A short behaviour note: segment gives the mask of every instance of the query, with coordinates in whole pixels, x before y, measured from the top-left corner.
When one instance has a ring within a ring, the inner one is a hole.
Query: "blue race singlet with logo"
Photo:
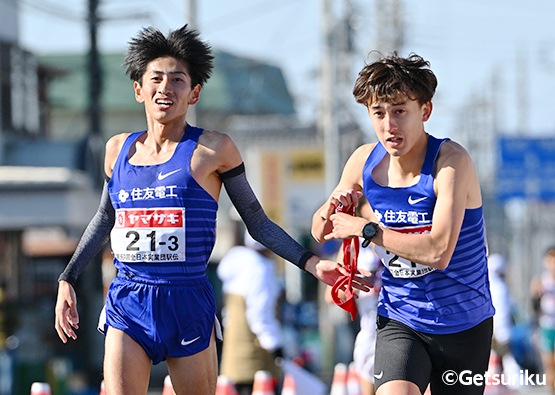
[[[378,305],[378,314],[398,321],[414,329],[425,333],[446,334],[459,332],[473,327],[495,313],[491,300],[487,270],[487,252],[484,220],[481,207],[466,210],[458,241],[449,265],[444,271],[410,261],[390,253],[377,245],[374,249],[386,267],[382,275],[383,284]],[[446,141],[429,136],[427,152],[418,183],[408,187],[390,187],[377,184],[372,177],[372,171],[382,160],[387,153],[381,142],[376,145],[366,161],[363,171],[364,192],[377,218],[385,227],[404,233],[430,233],[436,200],[434,188],[434,165],[442,143]]]
[[[116,161],[111,179],[108,185],[111,200],[116,213],[116,221],[111,233],[111,242],[115,266],[121,272],[149,279],[171,282],[175,281],[205,278],[207,264],[215,243],[216,216],[218,204],[193,178],[190,173],[190,163],[192,155],[203,129],[188,126],[172,157],[165,163],[153,165],[132,165],[128,161],[130,147],[143,132],[132,133],[127,138]]]

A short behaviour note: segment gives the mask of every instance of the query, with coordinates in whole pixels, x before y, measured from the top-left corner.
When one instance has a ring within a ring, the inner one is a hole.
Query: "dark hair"
[[[185,63],[191,78],[191,82],[192,88],[198,84],[202,85],[208,80],[212,73],[214,57],[211,53],[211,47],[200,39],[198,31],[189,29],[187,24],[178,30],[170,31],[166,38],[158,29],[153,27],[143,28],[138,35],[130,40],[125,60],[122,66],[126,68],[126,73],[132,80],[140,83],[149,62],[161,57],[172,57]]]
[[[390,55],[382,58],[374,63],[368,64],[360,71],[353,90],[353,94],[357,102],[366,105],[373,102],[380,101],[391,101],[396,99],[400,96],[405,96],[412,100],[417,100],[420,105],[430,101],[434,95],[437,84],[437,80],[433,72],[429,69],[430,63],[417,54],[412,53],[406,58],[399,57],[395,51]]]

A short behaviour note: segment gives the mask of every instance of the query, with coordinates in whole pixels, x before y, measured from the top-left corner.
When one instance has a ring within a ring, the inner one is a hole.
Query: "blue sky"
[[[456,137],[457,125],[484,111],[494,113],[497,129],[510,134],[523,133],[527,135],[555,135],[555,119],[552,115],[555,107],[555,2],[547,0],[423,0],[415,1],[405,0],[403,4],[405,31],[405,45],[401,54],[416,52],[430,61],[439,81],[434,113],[426,128],[439,136]],[[321,47],[321,0],[198,0],[197,23],[203,37],[215,47],[245,56],[257,58],[281,66],[304,119],[314,118],[319,94],[317,74]],[[86,0],[20,0],[20,42],[26,49],[39,53],[85,51],[87,46],[87,31],[84,22],[87,5]],[[185,0],[110,0],[101,4],[101,13],[114,19],[101,24],[99,46],[102,51],[124,50],[127,42],[142,26],[153,25],[164,31],[181,26],[188,18]],[[368,53],[374,48],[376,36],[376,8],[384,3],[377,0],[351,0],[361,23],[356,33],[356,49],[353,61],[353,82]],[[365,129],[372,131],[363,108],[353,102],[353,110]],[[332,0],[337,7],[339,0]]]

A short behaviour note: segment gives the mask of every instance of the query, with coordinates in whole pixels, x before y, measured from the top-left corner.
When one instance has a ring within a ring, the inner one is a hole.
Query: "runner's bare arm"
[[[59,284],[57,299],[55,310],[55,328],[59,336],[63,343],[67,343],[68,337],[75,340],[77,337],[74,329],[78,329],[79,323],[79,317],[77,309],[77,302],[75,292],[71,284],[64,281],[60,281]]]
[[[115,219],[115,212],[111,204],[107,188],[107,184],[105,181],[98,210],[86,228],[70,261],[59,277],[58,296],[55,311],[56,316],[55,321],[55,327],[61,340],[65,343],[67,339],[65,335],[75,339],[76,335],[71,327],[77,328],[79,318],[76,307],[76,299],[73,287],[78,278],[86,266],[102,249],[108,241],[110,232],[113,226]]]
[[[481,205],[481,195],[476,171],[471,159],[466,150],[456,143],[448,141],[441,148],[437,164],[438,169],[435,182],[437,199],[432,221],[432,228],[429,234],[404,234],[388,229],[381,228],[371,241],[392,253],[414,262],[440,269],[445,269],[449,263],[457,242],[466,209],[476,208]],[[337,221],[337,232],[340,227],[340,222],[345,220],[340,215],[335,214],[330,217],[332,222]],[[336,233],[336,237],[345,235]]]
[[[319,208],[313,216],[312,227],[312,235],[318,242],[322,243],[326,241],[325,236],[329,235],[333,230],[333,226],[330,220],[330,216],[335,212],[335,208],[340,204],[347,206],[353,204],[358,205],[358,200],[362,195],[363,182],[362,181],[362,170],[368,156],[376,144],[366,144],[355,150],[347,162],[345,166],[339,183],[325,203]]]
[[[111,177],[114,166],[117,158],[124,142],[129,135],[129,133],[123,133],[115,135],[108,140],[105,146],[105,158],[104,165],[105,173],[107,177]]]
[[[227,135],[221,132],[205,130],[199,138],[198,144],[191,159],[191,173],[194,179],[218,202],[222,184],[220,175],[238,166],[243,162],[239,151],[232,139]]]

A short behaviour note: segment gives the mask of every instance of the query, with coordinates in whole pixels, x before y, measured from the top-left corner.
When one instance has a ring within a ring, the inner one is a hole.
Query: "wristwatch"
[[[370,222],[365,225],[364,226],[362,230],[362,235],[365,240],[363,241],[362,246],[362,247],[366,248],[370,243],[371,239],[376,235],[379,225],[374,222]]]

